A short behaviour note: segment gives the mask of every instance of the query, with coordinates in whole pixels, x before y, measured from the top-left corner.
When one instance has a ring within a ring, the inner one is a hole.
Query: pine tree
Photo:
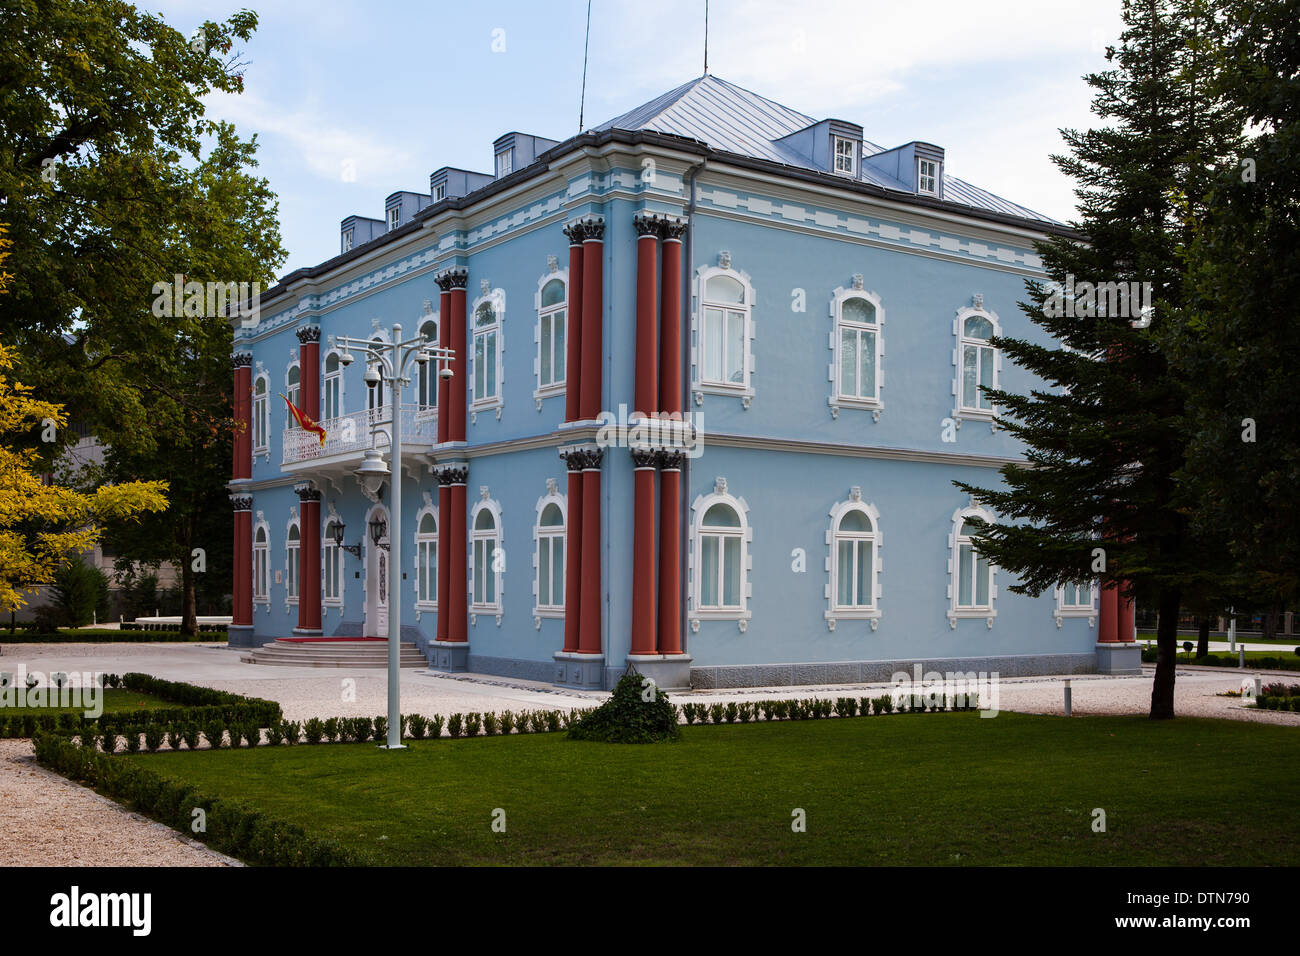
[[[1062,130],[1071,154],[1052,158],[1075,181],[1080,215],[1072,225],[1083,238],[1054,237],[1037,245],[1053,287],[1030,281],[1022,311],[1056,341],[1050,344],[1001,336],[993,343],[1047,385],[1022,395],[987,389],[999,409],[999,424],[1025,443],[1027,464],[1002,468],[1003,487],[990,489],[955,483],[994,510],[999,518],[976,534],[977,545],[996,565],[1021,577],[1011,590],[1036,595],[1062,581],[1094,579],[1125,587],[1123,596],[1159,610],[1157,666],[1150,711],[1152,718],[1172,718],[1178,612],[1185,588],[1205,583],[1209,558],[1190,532],[1176,479],[1187,440],[1183,382],[1161,349],[1161,329],[1182,306],[1185,282],[1179,251],[1188,239],[1188,211],[1199,207],[1209,166],[1233,151],[1241,122],[1209,85],[1221,24],[1204,0],[1125,0],[1121,42],[1106,52],[1111,68],[1085,78],[1095,92],[1092,110],[1104,124],[1088,131]],[[1138,315],[1136,297],[1096,302],[1085,283],[1149,283],[1151,311]]]

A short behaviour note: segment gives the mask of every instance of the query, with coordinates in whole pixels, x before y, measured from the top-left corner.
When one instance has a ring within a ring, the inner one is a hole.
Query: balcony
[[[387,406],[382,409],[363,410],[319,422],[327,435],[322,445],[318,434],[293,427],[284,430],[282,437],[282,466],[291,466],[345,464],[354,458],[359,461],[365,450],[371,447],[372,439],[371,429],[376,423],[389,419],[389,410]],[[401,431],[404,446],[436,444],[437,409],[405,403],[401,409]],[[374,436],[377,447],[385,447],[390,442],[385,431]]]

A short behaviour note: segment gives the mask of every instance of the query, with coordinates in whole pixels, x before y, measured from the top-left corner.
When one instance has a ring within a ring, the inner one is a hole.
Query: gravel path
[[[0,866],[217,866],[241,864],[140,815],[36,765],[29,740],[0,740]]]

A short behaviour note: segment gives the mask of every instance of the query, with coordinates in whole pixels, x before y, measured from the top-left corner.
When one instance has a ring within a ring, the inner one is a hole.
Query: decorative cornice
[[[251,368],[253,361],[252,353],[240,352],[232,354],[231,361],[232,367],[236,370],[243,368]]]
[[[249,496],[230,495],[230,501],[232,506],[232,510],[236,512],[251,512],[253,504],[253,498]]]
[[[454,289],[466,289],[468,278],[468,270],[460,266],[454,266],[435,276],[435,280],[441,291],[448,292]]]
[[[298,328],[295,333],[300,343],[304,345],[311,343],[319,343],[321,336],[321,330],[319,325],[313,324],[308,324]]]

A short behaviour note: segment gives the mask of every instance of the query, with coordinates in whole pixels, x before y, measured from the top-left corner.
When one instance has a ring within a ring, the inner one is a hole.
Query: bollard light
[[[1070,717],[1072,714],[1072,696],[1071,681],[1067,678],[1064,682],[1064,708],[1065,716]]]

